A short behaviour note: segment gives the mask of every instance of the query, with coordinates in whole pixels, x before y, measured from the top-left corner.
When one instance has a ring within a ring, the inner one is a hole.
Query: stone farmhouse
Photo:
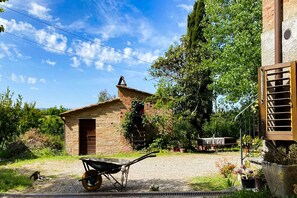
[[[121,131],[121,123],[123,122],[125,113],[131,108],[131,102],[136,99],[146,101],[144,100],[153,95],[152,94],[128,87],[123,77],[122,76],[116,86],[118,90],[118,97],[108,101],[95,104],[64,112],[60,116],[64,121],[65,143],[65,149],[68,154],[73,155],[102,154],[108,154],[121,152],[125,152],[133,150],[133,145],[123,135]],[[154,114],[157,110],[154,109],[154,103],[145,101],[142,108],[145,114]],[[140,140],[137,140],[144,145],[146,140],[145,138],[147,134],[144,134]]]

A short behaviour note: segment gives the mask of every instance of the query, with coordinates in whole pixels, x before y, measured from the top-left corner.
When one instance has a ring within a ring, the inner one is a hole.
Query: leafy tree
[[[19,94],[15,102],[13,99],[14,94],[7,88],[6,92],[0,94],[0,147],[4,147],[8,143],[33,126],[38,124],[36,122],[38,118],[38,111],[35,111],[35,104],[24,103],[24,107],[22,107],[22,98]]]
[[[64,133],[64,123],[62,119],[59,116],[55,115],[44,115],[40,118],[39,123],[40,121],[39,128],[40,132],[47,134],[55,135],[59,135],[59,136],[63,137]]]
[[[188,145],[186,146],[190,147],[192,141],[202,135],[203,131],[202,130],[203,123],[208,120],[212,110],[212,91],[208,89],[208,86],[211,82],[209,68],[203,65],[203,60],[208,58],[207,50],[204,46],[206,40],[203,36],[203,31],[205,23],[202,22],[205,16],[204,9],[204,1],[200,0],[195,2],[192,13],[188,17],[188,28],[187,35],[182,37],[180,41],[180,44],[176,43],[170,47],[163,57],[158,58],[151,67],[150,74],[155,78],[159,80],[157,93],[154,95],[157,99],[157,105],[165,105],[174,110],[174,118],[177,122],[188,128],[189,124],[184,123],[185,121],[190,123],[191,129],[185,131],[184,135],[187,140]],[[178,120],[183,120],[183,122],[178,122]]]
[[[59,107],[59,108],[55,106],[54,107],[48,108],[42,111],[43,114],[46,115],[54,115],[58,116],[62,113],[68,110],[68,109],[62,106]]]
[[[39,126],[39,120],[42,115],[41,111],[35,107],[36,103],[35,102],[33,103],[24,103],[23,107],[22,108],[22,117],[19,124],[21,125],[18,127],[22,128],[23,131],[26,131],[30,129],[31,128],[38,128]]]
[[[204,31],[204,35],[207,41],[208,46],[207,47],[211,57],[207,62],[211,69],[214,82],[212,86],[216,93],[224,96],[226,101],[235,103],[241,100],[250,98],[257,93],[257,69],[261,64],[261,39],[260,37],[262,29],[262,15],[261,9],[262,5],[261,0],[205,0],[206,8],[205,12],[207,17],[206,25]]]
[[[4,26],[2,25],[0,25],[0,32],[4,32]],[[0,13],[4,12],[4,10],[1,6],[0,9]],[[0,3],[6,2],[6,0],[0,0]]]
[[[213,137],[213,135],[219,137],[233,137],[238,138],[238,129],[236,123],[234,123],[234,118],[238,112],[238,111],[232,112],[234,111],[226,111],[228,112],[221,111],[223,112],[219,112],[212,114],[212,115],[209,122],[204,123],[203,128],[205,136],[206,137]]]
[[[105,88],[104,90],[100,91],[100,92],[98,96],[98,102],[105,102],[112,99],[116,98],[116,96],[114,95],[110,95]]]
[[[47,134],[54,135],[58,135],[61,137],[63,137],[64,133],[64,123],[60,116],[59,115],[63,112],[67,110],[67,109],[62,106],[61,105],[58,109],[56,106],[43,110],[42,113],[43,114],[42,116],[39,120],[39,125],[38,127],[41,132]]]

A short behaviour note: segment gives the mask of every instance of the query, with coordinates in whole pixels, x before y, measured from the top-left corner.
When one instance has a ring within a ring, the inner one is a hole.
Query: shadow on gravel
[[[46,194],[50,193],[52,194],[75,193],[87,193],[83,187],[81,183],[78,178],[70,178],[69,175],[59,175],[59,177],[48,180],[40,181],[35,181],[32,187],[27,189],[22,193],[27,194],[41,194],[45,193]],[[122,192],[150,192],[150,185],[154,185],[159,187],[159,191],[164,192],[170,192],[189,191],[192,189],[184,182],[176,180],[166,180],[153,179],[149,180],[128,180],[128,185],[124,188]],[[100,193],[101,192],[118,192],[111,182],[104,178],[101,187],[96,192]]]

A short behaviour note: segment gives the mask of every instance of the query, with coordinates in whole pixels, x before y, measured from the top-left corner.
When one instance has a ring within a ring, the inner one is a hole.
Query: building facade
[[[127,87],[126,83],[121,84],[121,79],[117,85],[118,91],[118,98],[84,107],[64,112],[60,115],[64,121],[65,141],[65,149],[68,154],[75,155],[100,154],[108,154],[131,151],[133,148],[129,141],[122,135],[121,124],[124,118],[125,113],[131,108],[131,102],[135,99],[144,101],[149,97],[153,95],[136,89]],[[144,112],[147,114],[152,114],[156,111],[152,102],[144,102]]]
[[[281,23],[281,28],[282,62],[288,62],[297,60],[297,4],[297,0],[281,0],[281,7],[282,12],[280,17]],[[261,37],[262,55],[261,54],[262,60],[262,66],[272,65],[275,64],[275,7],[275,2],[280,0],[263,0],[262,5],[263,29]]]

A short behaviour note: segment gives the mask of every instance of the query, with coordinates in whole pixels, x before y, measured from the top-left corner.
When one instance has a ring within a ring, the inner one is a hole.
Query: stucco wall
[[[283,0],[283,12],[282,35],[282,40],[283,62],[287,62],[297,60],[297,4],[297,0]],[[261,36],[262,41],[261,42],[262,62],[262,66],[270,65],[274,64],[274,34],[274,0],[263,0],[262,2],[263,10],[262,8],[263,26],[263,32]],[[284,39],[284,34],[287,30],[291,31],[291,35],[289,39]]]

